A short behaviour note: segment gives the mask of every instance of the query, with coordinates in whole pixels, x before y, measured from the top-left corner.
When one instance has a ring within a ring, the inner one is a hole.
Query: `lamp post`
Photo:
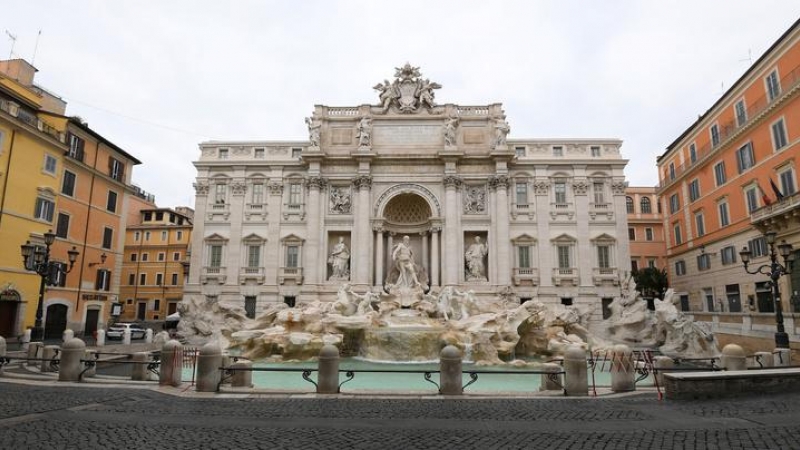
[[[31,335],[32,341],[39,341],[43,339],[44,335],[44,330],[42,324],[44,293],[45,294],[46,286],[52,286],[58,284],[60,278],[70,272],[73,268],[79,254],[74,245],[71,250],[67,251],[69,263],[69,267],[65,269],[60,263],[50,261],[50,248],[55,240],[55,236],[50,229],[44,236],[45,247],[32,244],[28,241],[21,246],[21,252],[23,259],[24,268],[29,271],[35,272],[41,277],[37,306],[35,323]]]
[[[770,252],[770,263],[762,265],[752,271],[748,267],[752,252],[745,246],[739,254],[746,272],[750,274],[756,274],[760,273],[770,277],[772,285],[772,293],[775,306],[775,310],[777,329],[775,336],[776,348],[789,348],[789,338],[784,328],[781,302],[778,281],[782,275],[791,274],[794,257],[792,252],[793,247],[784,240],[780,244],[776,245],[777,232],[770,231],[765,234],[766,241],[769,246]],[[783,266],[778,261],[778,253],[783,259]]]

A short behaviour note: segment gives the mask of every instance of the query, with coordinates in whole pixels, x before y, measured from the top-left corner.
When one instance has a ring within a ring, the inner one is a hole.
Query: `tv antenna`
[[[38,48],[39,41],[42,33],[42,32],[41,28],[38,32],[37,39],[36,37],[35,45],[31,62],[31,65],[34,66],[35,64],[35,60]]]
[[[9,60],[13,58],[13,52],[16,41],[17,40],[17,36],[12,34],[7,30],[4,31],[12,42],[9,56]]]
[[[745,59],[740,59],[739,62],[748,62],[751,66],[752,64],[752,54],[751,49],[748,49],[748,57]]]

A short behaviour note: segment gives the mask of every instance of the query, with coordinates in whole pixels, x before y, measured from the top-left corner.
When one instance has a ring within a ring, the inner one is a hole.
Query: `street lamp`
[[[750,274],[756,274],[760,273],[770,277],[772,285],[772,291],[775,308],[777,331],[775,335],[776,348],[789,348],[789,338],[784,328],[782,311],[778,281],[782,275],[791,274],[794,258],[793,247],[784,240],[779,244],[775,246],[777,233],[772,230],[764,234],[770,249],[770,263],[762,265],[752,271],[748,270],[748,265],[752,252],[745,246],[739,254],[743,263],[746,272]],[[778,253],[783,259],[783,266],[778,261]]]
[[[50,248],[55,240],[55,236],[50,229],[44,236],[45,247],[32,244],[28,241],[21,246],[21,252],[23,259],[24,268],[29,271],[35,272],[41,277],[39,292],[35,323],[31,335],[32,341],[38,341],[42,340],[44,336],[44,332],[42,324],[43,308],[43,303],[46,286],[52,286],[58,284],[59,279],[69,273],[73,268],[79,254],[74,245],[71,250],[67,251],[69,263],[69,267],[65,269],[60,263],[50,261]]]

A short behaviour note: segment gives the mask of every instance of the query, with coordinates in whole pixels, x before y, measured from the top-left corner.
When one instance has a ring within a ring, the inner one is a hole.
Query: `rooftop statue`
[[[402,113],[413,113],[425,109],[430,110],[437,105],[434,100],[435,96],[434,90],[442,87],[441,85],[428,79],[423,79],[418,67],[412,67],[408,62],[402,67],[396,68],[395,75],[396,79],[391,83],[387,80],[377,84],[372,88],[379,91],[379,105],[382,113],[386,113],[393,106]]]

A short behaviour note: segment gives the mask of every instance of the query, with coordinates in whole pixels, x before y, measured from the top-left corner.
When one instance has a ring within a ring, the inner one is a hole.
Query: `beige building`
[[[631,186],[626,189],[626,208],[628,216],[628,235],[630,243],[631,266],[632,270],[654,267],[661,269],[667,269],[666,247],[663,224],[663,215],[655,187],[635,187]]]
[[[620,155],[621,141],[614,139],[512,139],[501,104],[474,106],[434,103],[434,90],[441,86],[423,78],[418,69],[407,65],[397,70],[394,82],[378,83],[378,105],[343,107],[316,106],[308,119],[308,141],[249,141],[203,142],[197,166],[196,198],[191,267],[185,294],[241,303],[251,315],[270,302],[333,300],[342,282],[349,282],[358,291],[380,291],[397,272],[397,245],[407,235],[424,286],[438,292],[444,285],[473,290],[480,298],[489,299],[510,288],[522,299],[537,297],[542,301],[597,305],[619,295],[618,278],[630,269],[623,169],[627,162]]]

